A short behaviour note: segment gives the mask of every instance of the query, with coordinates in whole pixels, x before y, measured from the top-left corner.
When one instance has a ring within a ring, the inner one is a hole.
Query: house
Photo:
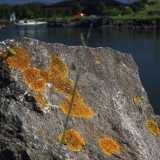
[[[121,5],[123,5],[125,4],[114,0],[63,0],[60,2],[49,5],[44,8],[44,13],[46,17],[52,17],[50,16],[59,14],[63,16],[64,17],[69,16],[73,16],[73,3],[77,1],[81,3],[80,4],[82,8],[82,13],[87,14],[85,15],[90,15],[94,14],[95,15],[99,14],[99,12],[97,8],[98,5],[100,1],[104,3],[107,7],[117,7]]]
[[[66,16],[73,16],[73,8],[72,4],[76,1],[74,0],[65,0],[63,1],[49,5],[44,8],[44,13],[46,17],[51,17],[53,15],[57,15],[59,14],[65,17]]]

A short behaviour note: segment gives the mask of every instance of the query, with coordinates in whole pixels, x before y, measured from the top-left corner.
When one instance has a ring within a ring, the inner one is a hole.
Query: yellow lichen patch
[[[69,79],[64,77],[64,78],[61,79],[63,83],[63,86],[60,87],[59,90],[62,94],[73,94],[74,88],[73,84],[72,83]]]
[[[48,71],[46,70],[42,70],[44,71],[40,71],[40,74],[42,78],[46,80],[46,82],[50,82],[49,81]]]
[[[65,77],[68,73],[68,69],[65,63],[58,57],[54,56],[55,57],[49,57],[50,59],[49,75],[51,77],[55,77],[60,76]]]
[[[74,91],[74,87],[71,81],[67,78],[66,77],[68,73],[68,69],[66,65],[60,58],[61,57],[53,56],[54,57],[49,56],[50,61],[50,65],[48,69],[43,71],[36,68],[34,68],[30,67],[30,63],[29,54],[22,49],[22,48],[15,46],[14,45],[11,49],[16,53],[15,56],[11,57],[7,57],[7,56],[9,52],[8,51],[2,52],[2,56],[3,60],[6,56],[6,64],[7,62],[9,68],[15,68],[20,69],[24,79],[25,83],[34,91],[39,91],[37,92],[43,91],[45,90],[45,86],[47,82],[52,82],[54,87],[54,89],[57,93],[64,94],[66,95],[65,102],[62,102],[61,107],[62,111],[66,114],[67,114],[69,109],[69,105],[71,102],[72,96]],[[83,103],[83,100],[80,94],[76,90],[73,104],[73,108],[71,114],[71,116],[84,117],[89,118],[93,116],[93,114],[91,110]],[[45,105],[46,107],[46,103],[43,98],[42,93],[37,94],[39,95],[34,96],[37,101],[38,101],[38,106],[43,109]]]
[[[74,131],[73,129],[70,129],[66,131],[64,139],[64,144],[67,145],[68,148],[73,151],[77,152],[81,150],[83,145],[85,145],[85,142],[79,133],[79,132]],[[63,134],[60,134],[60,136],[58,138],[61,143],[62,141]]]
[[[26,69],[22,71],[22,74],[24,78],[25,82],[32,90],[37,91],[41,91],[45,90],[46,80],[41,77],[41,70],[40,70],[36,68],[26,68]]]
[[[22,48],[15,46],[12,47],[13,51],[17,52],[16,53],[15,56],[11,57],[9,57],[5,60],[8,65],[9,68],[16,68],[22,70],[29,66],[30,64],[29,54],[22,49]]]
[[[42,79],[39,79],[35,81],[29,85],[32,90],[37,91],[44,91],[45,90],[46,80],[45,80],[41,78]]]
[[[32,95],[37,102],[38,107],[42,109],[44,109],[47,105],[47,103],[44,98],[41,92],[38,93],[34,95]]]
[[[5,52],[2,52],[1,58],[4,59],[8,56],[8,51],[3,51]]]
[[[54,86],[54,90],[58,93],[63,94],[67,94],[71,93],[72,94],[74,90],[74,86],[73,86],[71,81],[67,78],[66,77],[56,76],[58,77],[53,77],[51,81],[52,82]]]
[[[98,143],[103,152],[109,156],[114,152],[116,153],[120,153],[120,149],[118,144],[112,139],[110,138],[105,138],[107,137],[100,139],[99,138]]]
[[[155,135],[159,135],[160,133],[160,129],[156,123],[152,120],[147,120],[146,123],[146,127],[149,132]]]
[[[141,103],[141,99],[139,97],[135,96],[134,96],[133,100],[135,101],[133,102],[140,103]]]
[[[98,65],[101,63],[99,62],[101,61],[97,60],[94,62]]]
[[[89,118],[93,117],[93,114],[89,107],[88,107],[83,103],[77,103],[79,104],[74,103],[72,107],[72,109],[70,115],[71,116],[79,117],[83,118],[81,117],[85,118]],[[60,107],[64,114],[68,114],[70,105],[71,104],[65,101],[63,101],[60,106]]]
[[[57,76],[58,77],[53,77],[51,81],[52,82],[54,86],[54,90],[59,93],[62,94],[64,94],[63,90],[65,89],[65,77]]]
[[[14,45],[11,49],[16,52],[15,56],[11,57],[7,57],[6,59],[6,63],[7,63],[9,68],[15,68],[20,69],[22,74],[24,78],[25,83],[34,91],[44,91],[45,89],[46,82],[49,80],[48,75],[48,71],[42,71],[36,68],[32,68],[28,66],[30,66],[30,63],[29,54],[22,49],[22,48],[15,46]],[[33,96],[37,101],[37,105],[41,108],[45,108],[47,104],[41,92]],[[8,51],[6,51],[2,53],[3,58],[4,58],[8,55]]]
[[[73,102],[77,104],[81,104],[83,101],[82,96],[78,93],[80,92],[76,91],[74,97],[74,101]],[[65,100],[69,103],[71,103],[71,101],[73,94],[67,94]]]
[[[25,80],[26,85],[27,84],[31,84],[32,83],[37,79],[41,77],[40,72],[40,70],[36,68],[26,68],[22,73],[23,76]]]
[[[52,82],[54,87],[53,88],[57,93],[64,94],[66,95],[65,100],[65,101],[61,103],[60,108],[62,109],[63,113],[67,114],[69,110],[70,105],[73,93],[74,93],[74,87],[71,81],[67,78],[66,77],[68,73],[68,69],[66,65],[60,58],[55,56],[54,57],[50,57],[49,55],[50,63],[49,72],[48,74],[49,78],[49,82]],[[83,100],[80,94],[79,94],[77,90],[75,93],[72,110],[70,115],[73,116],[80,117],[91,118],[93,115],[92,111],[83,103]]]

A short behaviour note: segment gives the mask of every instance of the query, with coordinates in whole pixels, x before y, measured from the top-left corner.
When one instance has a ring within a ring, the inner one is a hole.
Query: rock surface
[[[156,9],[151,11],[150,10],[149,14],[153,15],[157,15],[155,14],[160,15],[160,9]]]
[[[151,134],[146,128],[146,120],[152,119],[158,122],[159,116],[155,116],[152,108],[150,104],[146,93],[141,83],[138,72],[138,68],[131,55],[121,53],[110,48],[94,48],[79,46],[66,46],[62,44],[50,44],[27,38],[14,40],[7,40],[0,43],[0,54],[9,47],[17,46],[26,51],[29,55],[31,63],[30,67],[34,67],[40,70],[48,70],[50,63],[48,56],[54,56],[59,57],[65,63],[68,68],[68,74],[66,77],[74,84],[76,77],[76,73],[72,69],[73,64],[82,70],[79,78],[77,90],[83,98],[84,104],[88,106],[93,113],[93,117],[89,118],[82,118],[72,116],[69,122],[69,127],[78,132],[84,140],[85,144],[79,152],[70,151],[64,144],[61,159],[66,160],[144,160],[156,160],[160,159],[160,136]],[[66,116],[59,106],[65,98],[64,94],[57,93],[53,88],[53,83],[46,83],[46,90],[42,93],[47,102],[47,107],[40,109],[32,95],[33,91],[24,81],[21,71],[15,68],[8,68],[6,62],[1,63],[0,78],[0,101],[1,105],[0,116],[0,159],[5,160],[52,160],[56,158],[60,144],[58,140],[59,135],[63,133]],[[98,140],[105,137],[112,138],[118,145],[121,153],[114,153],[109,156],[104,153],[98,144]]]

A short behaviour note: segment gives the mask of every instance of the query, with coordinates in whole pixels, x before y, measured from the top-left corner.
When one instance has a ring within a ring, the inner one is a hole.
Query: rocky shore
[[[92,28],[100,28],[104,27],[111,28],[145,28],[150,28],[155,29],[160,28],[160,20],[157,19],[153,20],[128,20],[114,21],[114,20],[110,18],[105,16],[106,17],[88,17],[88,18],[77,21],[59,21],[57,20],[48,22],[46,25],[46,27],[70,27],[85,28],[89,28],[92,23]]]

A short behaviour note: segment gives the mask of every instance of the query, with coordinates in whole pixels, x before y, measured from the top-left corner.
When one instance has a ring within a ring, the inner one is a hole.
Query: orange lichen
[[[152,120],[147,120],[146,123],[146,127],[149,132],[155,135],[159,135],[160,133],[160,129],[156,123]]]
[[[98,65],[101,63],[99,62],[101,61],[97,60],[94,62]]]
[[[42,79],[41,72],[42,71],[36,68],[26,68],[26,69],[22,71],[22,74],[24,78],[25,82],[32,90],[37,91],[44,91],[45,89],[46,81],[43,77]]]
[[[22,48],[15,46],[11,47],[16,53],[17,54],[13,57],[9,57],[6,59],[6,63],[7,63],[9,68],[15,68],[20,69],[22,74],[24,78],[25,83],[34,91],[39,91],[37,92],[43,91],[45,90],[45,86],[47,82],[49,82],[53,83],[53,88],[56,92],[61,94],[65,94],[65,101],[61,103],[61,108],[64,113],[67,114],[69,109],[69,105],[71,102],[72,96],[74,91],[74,87],[71,81],[66,77],[68,73],[68,69],[66,65],[60,58],[61,57],[53,56],[54,57],[49,56],[50,61],[50,65],[48,70],[43,70],[45,71],[39,70],[40,69],[30,67],[30,63],[29,54],[25,52]],[[93,116],[93,114],[91,110],[83,103],[83,100],[80,94],[76,90],[73,104],[73,108],[71,112],[71,116],[82,117],[84,117],[89,118]],[[8,53],[6,50],[1,56],[6,57]],[[42,101],[40,98],[35,98],[41,105]],[[41,92],[41,97],[43,97]],[[42,108],[44,107],[39,107]]]
[[[45,80],[41,78],[42,79],[39,79],[35,81],[29,85],[32,90],[37,91],[44,91],[45,90],[46,80]]]
[[[133,100],[135,101],[133,102],[140,103],[141,103],[141,99],[139,97],[135,96],[134,96]]]
[[[72,109],[70,115],[71,116],[80,117],[89,118],[93,117],[93,114],[89,107],[84,104],[83,101],[82,97],[79,93],[78,91],[75,91],[74,99],[72,103],[73,103],[72,105]],[[66,94],[65,101],[62,102],[60,106],[61,110],[62,108],[63,113],[68,114],[72,98],[73,94]]]
[[[34,91],[43,91],[45,90],[45,86],[48,79],[48,75],[47,71],[42,71],[36,68],[32,68],[28,66],[30,66],[30,63],[29,54],[22,49],[22,48],[15,46],[14,45],[11,49],[16,52],[15,56],[13,57],[7,57],[7,59],[5,60],[8,65],[9,68],[16,68],[20,70],[24,78],[25,83]],[[42,93],[38,93],[37,95],[34,95],[35,100],[37,100],[37,103],[40,108],[44,108],[47,104],[43,97]],[[8,55],[8,51],[4,51],[2,54],[2,55],[4,58]]]
[[[64,139],[64,144],[67,145],[68,148],[73,151],[77,152],[81,150],[83,145],[85,145],[85,142],[79,133],[79,132],[74,131],[73,129],[70,129],[66,131]],[[61,143],[62,141],[63,134],[60,134],[60,136],[58,138]]]
[[[44,98],[41,92],[38,93],[34,95],[32,95],[37,102],[38,107],[42,109],[44,109],[47,105],[47,103]]]
[[[98,143],[101,148],[103,152],[109,156],[114,152],[116,153],[120,153],[120,149],[118,144],[112,139],[110,138],[105,138],[107,137],[100,139],[99,138]]]
[[[40,71],[40,74],[42,78],[46,80],[46,82],[49,82],[48,70],[44,70]]]
[[[78,91],[75,91],[74,99],[73,103],[80,104],[83,102],[82,96],[80,95]],[[65,100],[69,103],[71,103],[72,96],[73,92],[72,94],[67,94],[65,98]]]
[[[58,57],[49,57],[50,59],[49,76],[50,82],[52,82],[54,86],[54,91],[58,92],[56,93],[64,94],[66,95],[65,99],[66,100],[61,103],[60,108],[62,109],[63,113],[68,114],[69,109],[72,97],[74,91],[74,87],[72,83],[66,76],[68,73],[68,69],[65,63]],[[83,117],[87,118],[91,118],[93,115],[92,111],[83,103],[83,100],[80,94],[76,90],[74,98],[73,105],[70,116]]]
[[[71,81],[67,78],[63,77],[60,77],[58,78],[54,80],[53,79],[54,89],[55,91],[61,94],[72,94],[74,90],[74,86],[73,86]]]
[[[77,103],[79,104],[73,103],[72,109],[70,115],[70,116],[81,117],[85,118],[89,118],[93,117],[93,114],[89,107],[88,107],[83,103]],[[68,114],[70,105],[71,104],[65,101],[63,101],[60,106],[60,107],[63,112],[63,113]]]
[[[36,68],[27,68],[21,72],[23,73],[22,74],[25,80],[26,85],[27,84],[31,84],[32,83],[37,79],[41,77],[40,72],[40,70]]]
[[[0,56],[3,60],[4,59],[8,56],[8,51],[5,51],[1,53],[3,54]]]
[[[16,46],[13,46],[12,48],[14,52],[15,50],[16,54],[16,55],[12,57],[9,57],[5,60],[8,65],[9,68],[16,68],[22,70],[26,68],[26,67],[30,65],[30,61],[28,53],[26,52],[22,49]],[[5,52],[4,54],[6,54]]]
[[[50,78],[60,76],[65,77],[68,73],[68,69],[64,62],[58,57],[54,56],[53,57],[49,57],[50,59],[49,75],[50,77],[52,77]]]
[[[60,77],[59,76],[52,78],[52,79],[51,83],[52,82],[54,86],[53,89],[58,93],[62,94],[73,93],[74,88],[70,80],[64,77]]]

